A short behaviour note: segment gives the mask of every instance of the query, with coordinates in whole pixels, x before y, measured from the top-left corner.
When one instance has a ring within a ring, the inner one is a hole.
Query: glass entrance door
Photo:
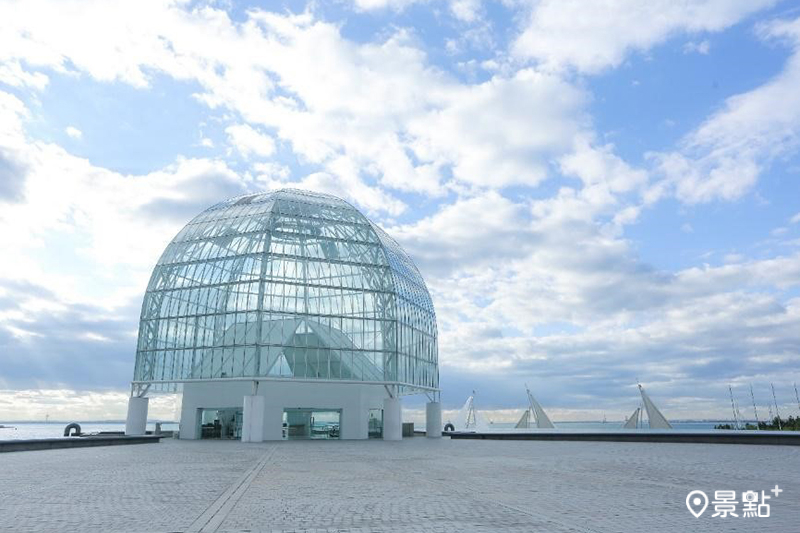
[[[285,409],[283,415],[284,437],[289,440],[302,439],[339,439],[340,433],[340,426],[341,410],[323,409]]]
[[[383,409],[369,409],[368,428],[368,438],[382,438],[383,434]]]
[[[242,426],[242,408],[222,408],[220,409],[200,409],[199,421],[200,425],[199,439],[240,439]]]

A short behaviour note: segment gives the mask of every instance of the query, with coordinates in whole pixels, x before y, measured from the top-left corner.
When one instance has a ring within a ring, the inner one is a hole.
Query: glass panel
[[[368,416],[368,438],[382,438],[383,434],[383,409],[370,409]]]
[[[291,190],[254,194],[222,201],[195,217],[168,245],[153,272],[143,302],[135,368],[136,381],[259,376],[295,377],[305,379],[348,379],[399,382],[407,386],[438,388],[438,358],[436,320],[432,303],[423,280],[412,261],[392,238],[347,203],[334,197]]]
[[[200,429],[198,433],[201,439],[241,439],[243,412],[241,408],[232,407],[234,408],[224,408],[200,409],[199,418]]]
[[[340,428],[341,410],[331,409],[285,409],[283,415],[284,439],[293,440],[322,439],[340,439]]]

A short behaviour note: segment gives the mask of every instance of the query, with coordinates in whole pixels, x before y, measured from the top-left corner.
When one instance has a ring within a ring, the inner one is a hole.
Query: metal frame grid
[[[217,380],[285,380],[394,385],[401,394],[438,390],[438,357],[436,319],[432,301],[417,267],[396,242],[351,205],[336,197],[285,188],[276,192],[235,197],[211,207],[189,222],[166,248],[152,274],[142,307],[133,384],[140,391],[176,391],[185,382]]]

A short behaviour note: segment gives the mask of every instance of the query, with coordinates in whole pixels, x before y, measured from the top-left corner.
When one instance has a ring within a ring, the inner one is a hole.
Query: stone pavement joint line
[[[203,533],[495,533],[650,533],[797,532],[800,519],[800,453],[793,447],[688,444],[463,440],[411,438],[396,442],[370,441],[297,441],[262,443],[164,440],[160,445],[83,448],[0,454],[0,533]],[[688,492],[702,489],[712,501],[716,491],[735,490],[740,518],[713,518],[713,503],[701,518],[694,518],[685,506]],[[741,492],[769,490],[778,484],[782,492],[771,500],[770,518],[741,517]]]
[[[274,454],[275,450],[273,445],[254,466],[247,471],[235,482],[190,525],[185,533],[214,533],[252,483]]]
[[[439,480],[430,479],[416,475],[414,481],[438,486],[444,490],[450,490],[451,492],[458,493],[464,497],[479,500],[485,500],[515,512],[527,515],[534,518],[541,518],[541,513],[524,507],[519,505],[512,505],[495,498],[480,493],[469,487],[454,487],[450,484]],[[575,525],[550,517],[548,521],[571,531],[579,531],[583,533],[597,533],[597,529],[588,528],[581,525]]]

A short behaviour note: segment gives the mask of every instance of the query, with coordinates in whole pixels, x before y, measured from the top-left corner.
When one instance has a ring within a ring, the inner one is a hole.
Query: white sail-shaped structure
[[[456,431],[465,431],[470,430],[474,431],[475,425],[473,404],[474,400],[474,396],[470,395],[467,399],[462,407],[458,412],[453,423]]]
[[[475,422],[475,431],[481,432],[485,432],[491,430],[490,425],[486,418],[484,417],[483,413],[476,409],[473,404],[473,415]]]
[[[623,425],[623,429],[638,429],[638,422],[640,414],[641,408],[637,407],[631,416],[627,420]]]
[[[485,431],[489,429],[489,425],[486,421],[481,413],[475,408],[475,391],[472,395],[468,397],[464,405],[459,411],[454,422],[454,426],[457,431]]]
[[[539,403],[535,399],[526,385],[526,390],[528,397],[530,406],[530,410],[533,414],[536,422],[536,427],[542,429],[554,429],[555,427]]]
[[[638,386],[639,387],[644,406],[648,416],[649,424],[650,429],[672,429],[671,425],[645,392],[640,383]]]
[[[515,426],[516,429],[530,429],[530,413],[531,413],[530,409],[526,409],[520,419]]]

